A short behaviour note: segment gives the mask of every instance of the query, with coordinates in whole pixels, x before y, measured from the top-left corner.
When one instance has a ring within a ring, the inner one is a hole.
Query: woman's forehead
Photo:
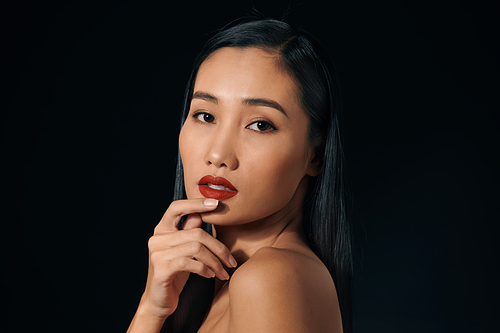
[[[284,71],[278,53],[271,53],[256,47],[246,48],[226,47],[215,51],[201,65],[198,71],[193,92],[201,90],[218,96],[223,99],[246,98],[268,98],[286,104],[290,107],[295,107],[299,103],[297,86],[289,74]]]

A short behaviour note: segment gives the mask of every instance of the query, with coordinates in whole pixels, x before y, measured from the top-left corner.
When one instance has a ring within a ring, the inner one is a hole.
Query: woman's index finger
[[[179,229],[177,227],[180,221],[183,216],[195,213],[201,213],[210,211],[216,209],[219,201],[214,199],[209,199],[201,198],[199,199],[193,199],[179,200],[172,202],[155,229],[155,233],[160,232],[176,231]]]

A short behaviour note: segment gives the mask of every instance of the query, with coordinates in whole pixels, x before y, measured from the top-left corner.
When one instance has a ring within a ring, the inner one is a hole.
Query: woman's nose
[[[230,133],[225,133],[220,131],[212,138],[212,142],[209,144],[209,148],[205,157],[205,163],[208,165],[213,165],[218,168],[222,167],[226,167],[230,170],[235,170],[238,166],[238,160],[236,156],[235,147],[235,137]]]

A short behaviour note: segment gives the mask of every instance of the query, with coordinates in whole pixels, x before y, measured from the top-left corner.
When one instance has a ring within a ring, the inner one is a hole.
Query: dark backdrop
[[[239,4],[143,2],[29,1],[1,5],[1,104],[0,133],[1,183],[0,332],[111,332],[126,331],[145,284],[147,264],[147,241],[171,199],[177,135],[182,96],[193,58],[210,32],[251,11],[252,5],[265,15],[280,18],[289,6],[288,22],[300,22],[324,44],[337,63],[344,101],[344,140],[353,200],[353,219],[355,239],[354,332],[490,332],[499,326],[497,236],[499,229],[498,125],[499,59],[497,29],[499,6],[460,1],[407,4],[394,1],[292,2],[244,2]]]

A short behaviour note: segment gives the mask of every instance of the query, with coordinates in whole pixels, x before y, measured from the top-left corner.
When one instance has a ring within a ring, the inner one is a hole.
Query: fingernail
[[[218,204],[219,200],[208,198],[210,199],[206,199],[203,204],[207,207],[211,207],[209,208],[216,207]]]
[[[224,280],[228,280],[229,278],[229,277],[228,273],[224,270],[223,271],[223,278]]]
[[[231,265],[231,267],[236,267],[237,265],[237,263],[235,259],[231,254],[229,257],[229,262]]]

